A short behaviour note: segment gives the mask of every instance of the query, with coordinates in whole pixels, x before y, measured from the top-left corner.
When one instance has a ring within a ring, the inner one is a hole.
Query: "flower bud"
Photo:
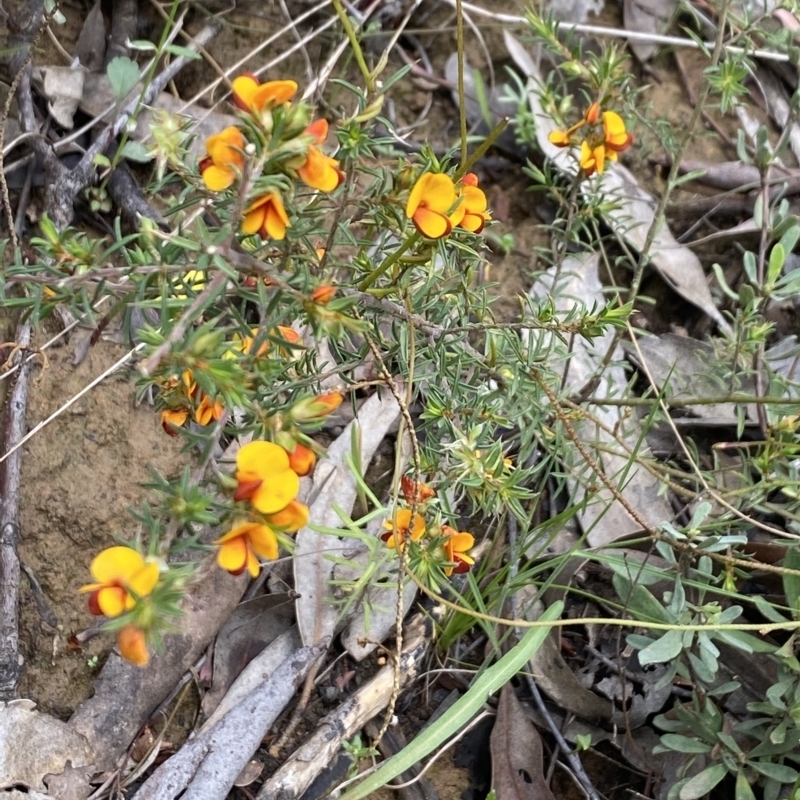
[[[138,666],[146,666],[149,661],[149,655],[147,647],[146,635],[141,629],[134,625],[130,624],[125,626],[119,631],[118,638],[118,648],[123,658]]]
[[[290,468],[300,477],[307,476],[314,468],[316,461],[316,456],[313,450],[303,445],[298,443],[293,450],[288,451]]]
[[[301,400],[293,406],[290,412],[291,419],[296,422],[305,422],[319,419],[333,412],[342,403],[343,397],[340,393],[328,393],[316,397],[308,398]]]
[[[296,500],[292,500],[285,508],[280,511],[265,517],[269,525],[275,529],[283,532],[290,533],[296,532],[302,528],[308,523],[309,515],[309,510],[306,505]]]
[[[323,305],[327,304],[335,295],[337,290],[335,286],[331,285],[321,285],[313,290],[310,296],[311,301],[318,304]]]

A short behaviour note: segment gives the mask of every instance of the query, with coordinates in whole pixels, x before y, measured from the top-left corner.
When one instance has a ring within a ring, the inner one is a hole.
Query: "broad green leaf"
[[[724,764],[714,764],[690,779],[682,786],[679,795],[680,800],[697,800],[707,794],[728,774],[728,770]]]
[[[743,771],[739,770],[737,773],[735,793],[735,800],[756,800],[756,799],[749,782]]]
[[[116,100],[119,104],[137,84],[139,80],[139,69],[137,64],[131,59],[126,56],[120,56],[111,60],[107,67],[107,75]]]
[[[193,60],[201,59],[201,55],[195,50],[184,47],[174,44],[167,44],[164,49],[165,51],[177,56],[181,56]]]
[[[780,241],[773,248],[770,254],[769,261],[767,279],[767,285],[772,286],[780,275],[784,265],[786,257],[786,253]]]
[[[712,746],[707,743],[699,741],[683,735],[666,733],[661,736],[661,743],[671,750],[683,753],[709,753]]]
[[[678,630],[671,630],[666,632],[663,636],[638,653],[639,662],[643,666],[655,663],[663,663],[671,660],[679,655],[683,649],[682,632]]]
[[[131,161],[139,163],[146,163],[154,159],[147,147],[139,142],[128,140],[121,150],[121,156]]]
[[[483,705],[491,694],[497,691],[519,671],[541,647],[550,630],[547,626],[530,629],[522,638],[519,643],[475,680],[469,690],[440,717],[399,753],[392,757],[358,785],[342,794],[339,800],[359,800],[370,796],[378,789],[422,759],[462,728]],[[563,609],[563,602],[559,601],[548,608],[539,618],[540,622],[554,621],[559,618]]]
[[[782,783],[794,783],[798,777],[798,771],[786,765],[763,761],[748,761],[749,765],[758,772],[767,777]]]

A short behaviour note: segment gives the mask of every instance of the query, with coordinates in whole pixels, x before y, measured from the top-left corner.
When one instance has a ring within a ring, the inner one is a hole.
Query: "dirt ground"
[[[110,636],[96,636],[79,649],[71,649],[67,640],[93,623],[77,587],[88,581],[90,559],[117,536],[131,537],[136,525],[125,510],[145,498],[141,483],[149,479],[149,467],[171,477],[181,471],[187,459],[174,440],[163,434],[156,415],[147,404],[135,405],[131,369],[124,369],[95,388],[28,443],[24,449],[20,557],[42,588],[38,596],[23,577],[21,600],[21,645],[24,658],[20,695],[35,700],[40,708],[64,719],[92,690],[93,678],[113,643]],[[536,249],[548,245],[549,233],[538,212],[542,195],[529,193],[518,163],[484,173],[490,204],[499,222],[495,232],[513,234],[513,251],[505,256],[489,252],[487,279],[497,283],[496,315],[501,320],[515,319],[537,263]],[[28,409],[28,424],[32,428],[127,352],[124,346],[100,341],[78,367],[72,365],[74,341],[65,346],[48,350],[48,368],[36,367]],[[257,2],[246,2],[224,18],[228,24],[208,49],[222,67],[232,63],[281,17],[273,5],[265,12]],[[656,116],[665,116],[676,128],[687,123],[692,110],[672,56],[659,55],[641,81],[650,86],[643,96]],[[448,146],[456,137],[457,116],[448,94],[439,90],[429,115],[415,133],[417,139]],[[469,776],[446,756],[429,773],[443,800],[456,800],[468,786]],[[646,160],[657,148],[651,133],[637,131],[639,146],[626,155],[640,180],[653,191],[660,189],[660,175]],[[439,74],[455,44],[452,24],[441,33],[419,33]],[[733,155],[716,136],[699,137],[692,157],[723,161]],[[506,59],[500,28],[487,25],[482,28],[500,76]],[[178,92],[189,93],[201,87],[210,73],[202,66],[194,66],[177,81]],[[66,49],[70,50],[84,10],[68,6],[64,10],[70,23],[58,32]],[[407,100],[422,90],[407,82],[396,87],[398,116],[413,114],[416,106]],[[308,67],[299,54],[269,77],[291,76],[303,83]],[[705,61],[694,53],[685,59],[690,81],[697,85]],[[618,7],[610,2],[600,24],[619,24]],[[327,41],[323,39],[309,48],[309,58],[321,61]],[[497,11],[522,13],[523,2],[496,3]],[[479,47],[469,46],[470,59],[475,67],[484,67]],[[671,303],[679,302],[669,290],[660,289]],[[393,792],[381,792],[375,797],[397,797]],[[440,22],[452,19],[444,10]],[[43,59],[56,57],[46,50]]]

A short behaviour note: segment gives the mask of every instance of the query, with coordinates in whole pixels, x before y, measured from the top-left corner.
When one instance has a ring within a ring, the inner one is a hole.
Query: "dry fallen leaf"
[[[492,787],[496,794],[496,800],[556,800],[543,777],[543,751],[541,738],[535,727],[528,719],[509,682],[501,690],[496,719],[490,740],[492,767]]]
[[[664,34],[668,29],[672,18],[678,6],[678,0],[624,0],[624,25],[626,30],[639,32],[647,34]],[[630,40],[629,45],[636,57],[643,62],[648,61],[656,52],[658,45],[654,42]]]
[[[354,433],[360,444],[360,468],[365,470],[384,437],[399,415],[399,407],[387,388],[371,396],[359,410],[356,418],[328,449],[327,457],[319,462],[314,473],[314,482],[311,490],[310,521],[313,525],[340,529],[343,521],[336,509],[350,515],[357,496],[357,483],[345,459],[353,452]],[[296,587],[299,594],[296,603],[297,621],[304,644],[309,646],[332,638],[340,611],[335,604],[331,582],[334,564],[330,556],[341,556],[343,551],[353,549],[336,536],[320,533],[307,527],[298,532],[293,561]]]
[[[95,757],[85,737],[71,729],[68,724],[35,710],[35,703],[24,698],[7,703],[0,702],[0,791],[18,785],[24,785],[32,790],[45,792],[47,788],[43,780],[48,775],[52,777],[60,775],[70,766],[74,770],[91,766]],[[84,784],[87,777],[84,773]]]

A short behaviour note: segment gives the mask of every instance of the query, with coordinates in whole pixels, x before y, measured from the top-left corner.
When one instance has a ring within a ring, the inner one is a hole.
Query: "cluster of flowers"
[[[474,536],[468,532],[460,532],[449,525],[437,522],[427,526],[425,516],[430,510],[430,501],[435,498],[435,492],[425,483],[417,483],[405,475],[400,483],[405,500],[411,506],[416,499],[417,511],[412,515],[411,508],[400,508],[394,513],[393,518],[383,523],[384,531],[382,538],[388,548],[398,551],[403,550],[407,543],[412,543],[409,552],[412,568],[430,564],[441,565],[445,576],[466,573],[475,562],[469,553],[475,543]]]
[[[448,235],[454,227],[460,227],[475,233],[480,233],[487,221],[491,220],[486,195],[478,186],[478,177],[473,173],[465,174],[457,188],[453,180],[447,174],[426,172],[417,181],[411,191],[406,206],[406,216],[411,219],[420,234],[430,239],[438,239]]]
[[[291,179],[298,178],[311,188],[324,192],[331,192],[339,186],[344,177],[338,162],[320,150],[328,135],[328,123],[324,118],[309,122],[309,109],[303,104],[292,105],[291,101],[299,87],[291,80],[270,81],[263,84],[252,74],[242,74],[234,80],[232,86],[234,104],[246,114],[245,120],[250,123],[251,143],[239,127],[230,126],[205,140],[207,156],[198,164],[203,182],[210,191],[221,192],[231,187],[245,172],[246,160],[259,153],[264,177],[282,175]],[[264,239],[283,240],[290,223],[281,192],[274,181],[258,189],[245,208],[240,230],[247,235],[257,234]]]
[[[186,369],[179,378],[174,375],[160,385],[159,402],[166,406],[161,413],[161,424],[165,432],[171,436],[176,436],[178,430],[190,419],[202,426],[206,426],[220,419],[225,409],[219,398],[212,398],[201,390],[197,385],[191,370]],[[252,328],[249,335],[234,334],[229,347],[223,354],[223,358],[234,359],[242,355],[252,355],[258,358],[266,356],[270,353],[272,342],[266,339],[260,343],[256,352],[252,353],[253,346],[260,333],[258,328]],[[297,345],[301,337],[294,329],[284,326],[278,326],[270,332],[270,339],[278,339],[286,343],[286,347],[278,346],[279,355],[283,358],[291,357],[292,345]]]
[[[311,448],[287,435],[282,438],[282,444],[265,441],[253,441],[241,447],[236,456],[235,488],[233,494],[236,509],[230,530],[212,543],[217,547],[216,563],[236,576],[246,570],[255,578],[260,570],[260,558],[273,560],[278,557],[280,535],[294,533],[308,523],[308,507],[296,500],[300,487],[300,477],[311,474],[316,462],[316,454]],[[81,587],[80,591],[89,593],[89,609],[91,613],[117,621],[119,651],[123,658],[143,667],[149,660],[148,638],[164,625],[165,603],[175,601],[176,573],[162,560],[152,556],[146,558],[136,549],[126,546],[114,546],[104,550],[93,559],[89,569],[94,582]],[[332,393],[299,400],[289,412],[289,420],[298,424],[317,421],[337,408],[342,402],[342,395]]]
[[[552,144],[561,147],[573,146],[580,141],[580,150],[579,163],[587,177],[596,172],[602,174],[607,160],[616,161],[619,154],[632,144],[633,138],[627,131],[623,120],[615,111],[605,111],[601,113],[599,104],[596,102],[591,104],[581,120],[567,130],[554,130],[549,135],[549,139]]]

